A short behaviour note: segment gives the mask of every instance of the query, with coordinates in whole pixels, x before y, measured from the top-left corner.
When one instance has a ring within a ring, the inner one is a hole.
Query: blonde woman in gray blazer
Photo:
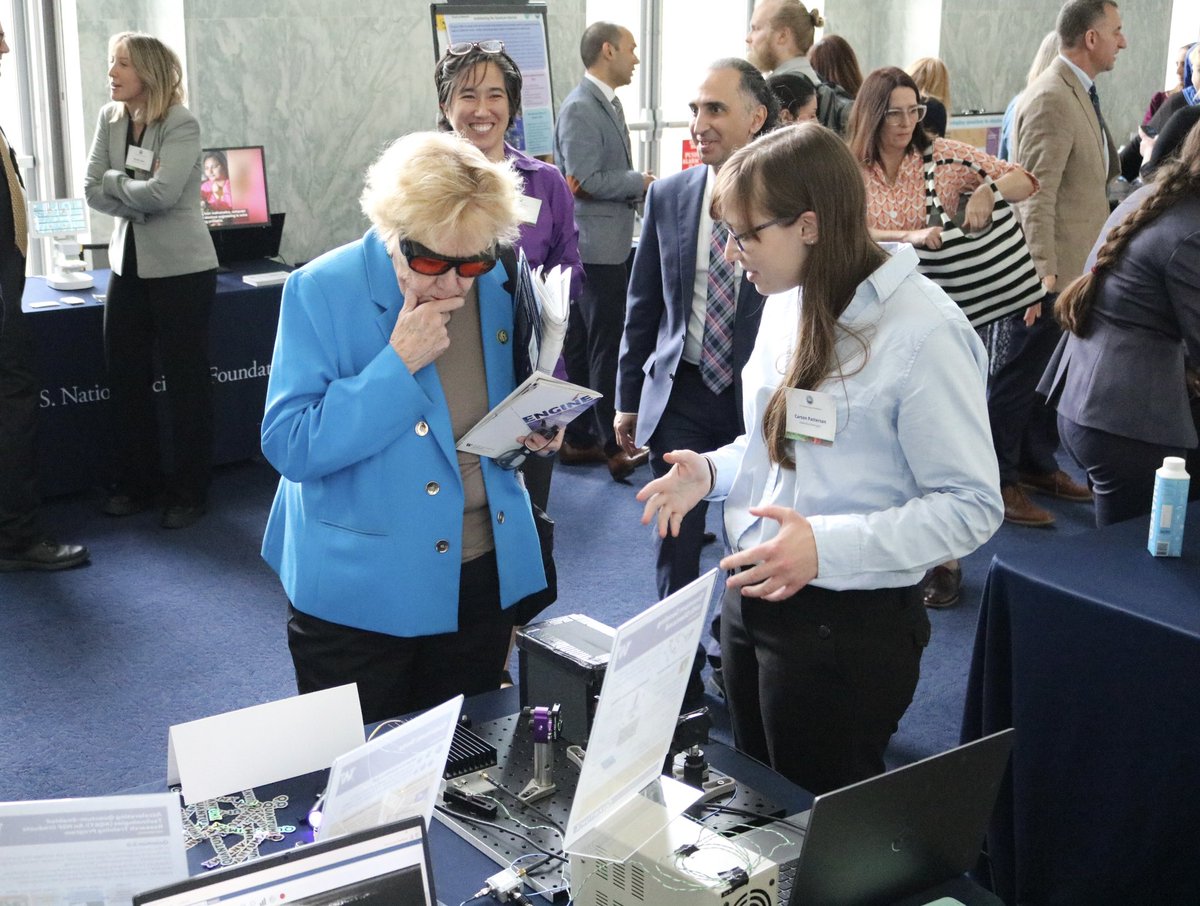
[[[125,32],[109,39],[109,102],[101,111],[89,158],[84,190],[90,207],[115,217],[109,252],[112,271],[105,314],[104,342],[112,400],[115,475],[103,512],[116,516],[131,515],[151,507],[162,494],[164,528],[184,528],[205,513],[212,458],[212,402],[208,352],[209,315],[216,285],[217,258],[200,210],[201,148],[199,123],[183,105],[182,69],[176,54],[151,35]],[[153,384],[156,377],[153,356],[157,347],[165,379],[173,455],[170,471],[160,464]]]

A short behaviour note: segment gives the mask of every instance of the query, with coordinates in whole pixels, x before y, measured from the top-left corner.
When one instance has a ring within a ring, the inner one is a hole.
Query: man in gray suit
[[[59,544],[44,537],[37,524],[38,497],[36,487],[35,428],[38,406],[38,382],[33,369],[34,341],[22,310],[28,237],[25,194],[16,165],[16,156],[0,129],[0,327],[0,571],[33,570],[52,571],[76,566],[88,560],[89,554],[83,545]],[[0,23],[0,59],[10,51]]]
[[[1106,186],[1118,171],[1117,151],[1101,116],[1095,78],[1112,69],[1119,51],[1126,46],[1118,5],[1110,0],[1070,0],[1061,8],[1056,26],[1061,53],[1023,93],[1014,119],[1013,158],[1037,178],[1040,190],[1019,206],[1028,243],[1048,296],[1014,321],[1008,361],[994,375],[989,392],[989,409],[1007,521],[1025,525],[1048,525],[1055,516],[1027,498],[1026,488],[1068,500],[1089,501],[1092,493],[1059,469],[1054,455],[1059,443],[1053,414],[1034,390],[1062,334],[1051,314],[1054,295],[1082,273],[1086,258],[1109,213]]]
[[[570,432],[559,457],[565,462],[606,461],[614,480],[624,481],[638,465],[647,461],[647,451],[637,451],[632,456],[618,445],[613,435],[614,399],[618,352],[624,322],[626,289],[635,210],[655,176],[634,170],[629,134],[616,89],[630,83],[637,60],[635,40],[630,30],[603,21],[589,26],[582,37],[580,50],[586,73],[560,109],[555,131],[555,157],[575,198],[575,216],[579,231],[579,248],[587,281],[572,313],[567,342],[568,377],[605,395],[594,409],[596,440],[582,440],[577,428]]]

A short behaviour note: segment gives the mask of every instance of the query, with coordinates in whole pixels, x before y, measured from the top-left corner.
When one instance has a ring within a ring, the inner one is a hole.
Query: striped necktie
[[[27,257],[28,249],[28,228],[26,198],[12,159],[10,148],[2,131],[0,131],[0,154],[3,158],[3,165],[10,193],[16,246],[23,257]]]
[[[707,284],[707,304],[700,362],[700,372],[705,385],[718,395],[731,385],[733,378],[732,355],[733,324],[736,306],[734,288],[734,267],[724,258],[725,231],[718,221],[714,221],[710,238],[710,253]]]
[[[614,96],[612,102],[616,117],[621,130],[623,139],[627,153],[632,159],[631,150],[631,140],[624,113],[622,103],[618,97]]]
[[[1089,96],[1097,118],[1102,134],[1107,134],[1106,124],[1102,114],[1097,90],[1094,84],[1089,88]]]

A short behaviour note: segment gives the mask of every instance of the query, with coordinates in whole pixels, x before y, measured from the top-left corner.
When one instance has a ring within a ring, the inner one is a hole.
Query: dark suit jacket
[[[1040,184],[1040,190],[1018,205],[1029,248],[1040,276],[1056,275],[1059,291],[1083,272],[1084,260],[1109,212],[1106,185],[1119,171],[1118,153],[1110,135],[1102,131],[1088,95],[1066,61],[1059,57],[1021,94],[1015,116],[1011,158],[1033,174]],[[1106,171],[1104,155],[1108,149],[1108,166]]]
[[[636,443],[645,445],[656,428],[672,392],[673,379],[682,356],[693,297],[699,224],[707,167],[698,166],[653,183],[647,197],[643,227],[630,278],[625,325],[618,368],[616,406],[619,411],[638,412]],[[733,334],[734,386],[737,411],[742,412],[740,373],[754,345],[764,299],[743,276],[739,289]]]
[[[628,133],[619,123],[615,110],[595,84],[585,77],[568,96],[560,109],[555,130],[555,159],[575,197],[575,217],[579,230],[579,250],[583,264],[623,264],[628,258],[632,237],[635,207],[643,196],[643,175],[633,168]]]
[[[1184,373],[1185,353],[1194,368],[1200,363],[1200,198],[1182,198],[1132,238],[1115,266],[1101,276],[1087,338],[1065,333],[1039,387],[1060,413],[1078,424],[1161,446],[1196,448],[1197,434],[1190,412]],[[1137,207],[1151,191],[1148,186],[1132,194],[1109,218],[1087,264],[1090,268],[1108,231]]]

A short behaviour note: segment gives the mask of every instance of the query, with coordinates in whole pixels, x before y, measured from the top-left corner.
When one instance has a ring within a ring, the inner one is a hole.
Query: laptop
[[[436,898],[425,825],[419,816],[284,851],[139,894],[132,899],[133,906],[257,906],[267,903],[313,906],[329,906],[351,902],[365,906],[442,906]]]
[[[807,828],[800,836],[798,857],[786,862],[791,854],[779,847],[780,835],[768,827],[748,831],[734,838],[780,863],[779,903],[787,906],[887,904],[963,875],[975,865],[1011,752],[1013,729],[1009,729],[815,798],[811,809],[792,820]],[[792,837],[792,828],[785,826],[777,830]]]

